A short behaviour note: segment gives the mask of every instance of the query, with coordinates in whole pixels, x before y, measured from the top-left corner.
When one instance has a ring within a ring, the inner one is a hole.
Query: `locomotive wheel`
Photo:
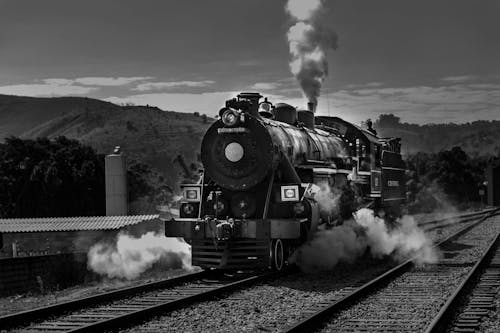
[[[276,271],[282,271],[286,266],[286,261],[289,253],[288,252],[285,246],[285,245],[281,239],[274,239],[276,240],[272,240],[270,252],[271,252],[271,268]]]

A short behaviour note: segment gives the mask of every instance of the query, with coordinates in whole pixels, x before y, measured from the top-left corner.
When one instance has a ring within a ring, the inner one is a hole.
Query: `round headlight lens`
[[[285,190],[285,198],[291,198],[295,197],[296,194],[294,190],[292,189],[289,189]]]
[[[305,209],[305,205],[302,202],[298,202],[293,205],[293,210],[295,215],[300,215],[304,213]]]
[[[238,122],[238,115],[232,110],[226,110],[222,116],[222,122],[227,126],[235,126]]]
[[[197,199],[197,194],[196,190],[188,190],[187,189],[186,194],[187,199]]]
[[[227,205],[224,199],[220,198],[213,204],[213,208],[217,216],[225,213],[227,209]]]
[[[256,201],[249,193],[241,192],[233,196],[231,200],[231,208],[232,212],[236,218],[250,218],[255,214],[256,210]]]
[[[185,203],[182,208],[184,213],[184,214],[188,216],[193,214],[195,210],[194,205],[190,203]]]
[[[294,203],[292,207],[293,212],[294,216],[299,217],[310,217],[311,211],[311,207],[310,203],[306,200],[302,200],[304,201]]]
[[[234,142],[230,142],[225,148],[224,152],[226,159],[234,163],[238,162],[239,161],[243,158],[244,154],[244,149],[240,143]]]

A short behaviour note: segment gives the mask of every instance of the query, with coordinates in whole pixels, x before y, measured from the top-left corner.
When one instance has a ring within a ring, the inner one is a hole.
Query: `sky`
[[[227,99],[242,91],[258,91],[275,103],[286,102],[302,108],[306,103],[299,85],[290,71],[290,57],[286,31],[296,22],[284,11],[286,0],[43,0],[0,0],[0,94],[35,96],[88,96],[120,104],[127,103],[155,105],[165,110],[205,113],[212,116],[216,115]],[[338,48],[327,55],[329,73],[322,86],[316,113],[324,115],[335,115],[356,123],[369,118],[376,119],[381,113],[392,113],[411,123],[462,123],[481,119],[500,120],[500,0],[426,0],[412,1],[390,0],[323,0],[320,24],[338,34]]]

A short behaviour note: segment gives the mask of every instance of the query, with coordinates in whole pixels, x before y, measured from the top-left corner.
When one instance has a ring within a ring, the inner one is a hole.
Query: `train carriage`
[[[192,245],[192,264],[204,268],[249,269],[270,268],[280,270],[285,267],[290,254],[311,236],[320,223],[341,223],[342,219],[348,217],[338,212],[325,211],[316,201],[314,192],[325,186],[342,194],[348,189],[354,189],[358,205],[352,209],[370,205],[378,209],[389,209],[395,214],[404,197],[404,164],[401,158],[399,140],[394,138],[379,139],[376,135],[336,117],[314,117],[313,106],[308,110],[298,110],[284,103],[273,105],[266,100],[260,104],[261,95],[256,93],[240,93],[237,98],[227,101],[225,107],[220,110],[220,118],[210,126],[204,136],[201,147],[201,157],[204,168],[199,183],[182,185],[183,197],[180,206],[180,217],[165,221],[165,235],[171,237],[182,237]]]

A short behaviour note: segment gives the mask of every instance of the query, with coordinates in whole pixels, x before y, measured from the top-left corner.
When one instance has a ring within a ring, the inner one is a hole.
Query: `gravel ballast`
[[[93,282],[61,290],[51,291],[44,294],[31,293],[0,298],[0,316],[22,311],[73,300],[78,298],[82,298],[118,289],[156,281],[177,276],[187,272],[183,269],[178,269],[174,270],[157,272],[149,272],[139,279],[133,280],[111,280],[105,279],[98,282]]]
[[[346,264],[339,264],[334,271],[314,274],[300,273],[285,277],[268,284],[256,286],[243,291],[230,294],[227,298],[207,302],[203,302],[181,310],[176,311],[129,330],[130,332],[143,331],[156,331],[160,330],[194,332],[216,332],[274,331],[278,330],[300,318],[302,312],[306,309],[322,302],[328,302],[334,299],[338,299],[396,263],[389,260],[376,260],[365,258],[352,265]],[[10,313],[72,299],[145,282],[157,280],[167,277],[164,273],[133,281],[114,281],[95,285],[80,286],[44,295],[20,296],[0,299],[0,313]],[[434,240],[441,239],[467,225],[466,223],[428,232],[429,236]],[[167,272],[168,276],[173,276],[185,273],[183,270]],[[464,256],[463,261],[468,260]]]
[[[413,269],[392,281],[387,287],[373,294],[353,307],[337,315],[327,324],[322,332],[341,332],[351,329],[366,329],[373,331],[387,329],[399,331],[418,332],[424,330],[430,323],[441,307],[460,284],[472,267],[475,262],[479,259],[500,230],[500,217],[494,217],[487,220],[444,248],[440,264],[446,265],[426,265]]]
[[[162,330],[192,332],[235,332],[276,331],[291,324],[300,319],[304,310],[342,297],[397,263],[387,260],[376,260],[365,258],[353,264],[340,264],[331,272],[325,272],[313,274],[299,273],[280,279],[264,285],[258,285],[217,300],[199,303],[186,308],[172,312],[126,331],[128,332],[149,332],[157,330]],[[457,225],[435,230],[429,232],[429,237],[435,241],[442,239],[464,227],[470,223],[464,223]],[[449,278],[457,279],[467,272],[467,268],[456,275],[447,275],[443,278],[444,284],[449,285]]]

